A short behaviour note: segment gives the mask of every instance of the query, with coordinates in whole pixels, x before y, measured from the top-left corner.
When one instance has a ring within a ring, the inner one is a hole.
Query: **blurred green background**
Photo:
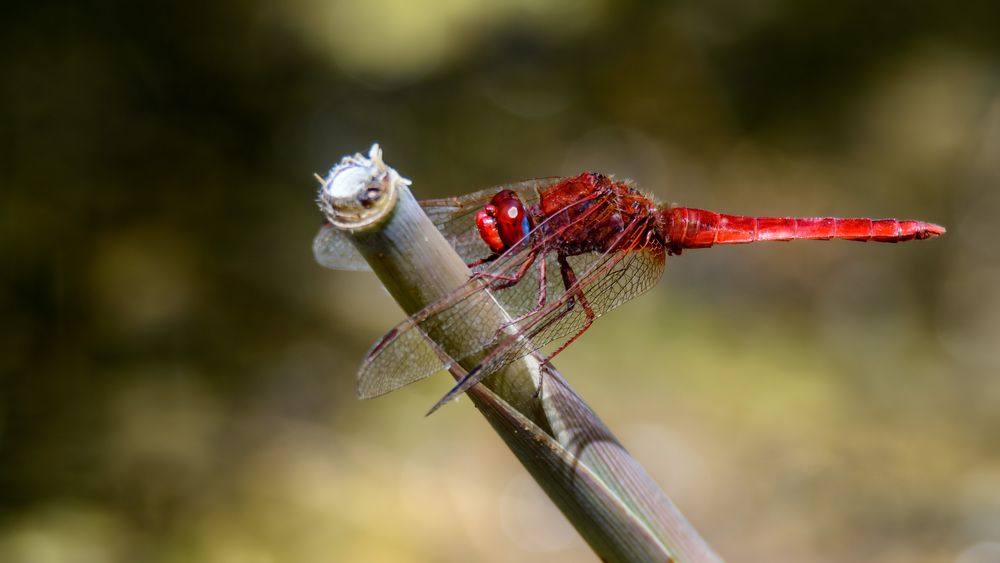
[[[908,244],[796,243],[691,251],[671,260],[657,288],[606,317],[555,362],[722,556],[733,561],[999,561],[1000,553],[1000,265],[996,229],[1000,205],[1000,3],[805,1],[717,2],[396,0],[252,2],[20,3],[5,8],[0,173],[0,272],[0,562],[580,561],[593,557],[466,400],[425,419],[422,413],[450,384],[443,375],[369,403],[354,400],[354,375],[366,348],[403,316],[370,274],[324,271],[311,260],[311,239],[320,224],[312,175],[377,140],[420,198],[453,195],[525,178],[598,170],[632,178],[661,200],[743,214],[851,215],[924,219],[948,226],[945,238]]]

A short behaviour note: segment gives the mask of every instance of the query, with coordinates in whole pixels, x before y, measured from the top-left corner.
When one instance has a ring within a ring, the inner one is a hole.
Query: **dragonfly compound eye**
[[[495,207],[500,237],[505,248],[509,248],[517,243],[525,237],[531,229],[533,225],[529,214],[519,197],[513,191],[505,190],[500,192],[492,199],[492,203]]]
[[[498,253],[504,250],[504,244],[499,231],[496,218],[496,208],[493,204],[488,204],[476,214],[476,222],[477,228],[482,239],[494,253]]]

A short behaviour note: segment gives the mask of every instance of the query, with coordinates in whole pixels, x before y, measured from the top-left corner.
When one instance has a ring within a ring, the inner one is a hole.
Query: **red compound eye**
[[[490,203],[483,208],[476,216],[476,222],[480,235],[493,252],[498,254],[508,249],[526,237],[533,226],[532,219],[518,196],[512,190],[504,190],[493,196]]]
[[[494,253],[500,253],[504,248],[504,244],[499,231],[496,219],[496,209],[494,205],[488,204],[476,214],[476,223],[480,236]]]
[[[527,236],[532,227],[531,219],[522,202],[514,192],[509,190],[503,190],[493,197],[492,203],[495,207],[495,218],[498,223],[499,233],[505,248],[509,248]]]

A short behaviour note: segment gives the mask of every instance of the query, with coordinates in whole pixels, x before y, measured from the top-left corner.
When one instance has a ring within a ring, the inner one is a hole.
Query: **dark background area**
[[[0,560],[16,562],[111,561],[578,561],[590,553],[464,400],[425,420],[421,414],[449,385],[444,375],[368,403],[354,400],[354,374],[367,347],[403,316],[370,274],[324,271],[311,260],[311,239],[320,223],[312,175],[377,141],[420,198],[454,195],[525,178],[598,170],[630,178],[662,201],[743,214],[893,216],[938,222],[950,230],[940,239],[907,244],[799,243],[711,249],[672,258],[658,288],[606,317],[555,362],[724,558],[742,561],[995,561],[1000,559],[1000,259],[995,243],[1000,201],[1000,5],[989,2],[551,2],[294,1],[278,7],[259,2],[16,4],[5,9],[0,152]]]

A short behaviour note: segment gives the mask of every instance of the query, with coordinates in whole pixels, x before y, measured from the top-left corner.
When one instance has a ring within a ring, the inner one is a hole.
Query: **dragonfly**
[[[571,177],[539,179],[491,188],[462,196],[420,201],[421,206],[473,272],[468,281],[398,324],[369,349],[358,374],[358,395],[362,398],[375,398],[450,367],[453,363],[476,362],[428,414],[512,362],[535,352],[547,362],[580,337],[600,316],[649,290],[662,277],[666,257],[717,245],[776,241],[837,239],[894,243],[943,235],[946,229],[936,224],[906,219],[759,217],[723,214],[689,207],[661,205],[630,183],[592,171]],[[340,230],[326,223],[314,239],[314,254],[321,265],[335,269],[364,270],[368,266]],[[428,343],[430,327],[456,330],[470,324],[480,329],[457,338],[447,357]],[[499,303],[509,316],[497,317],[495,305]]]

